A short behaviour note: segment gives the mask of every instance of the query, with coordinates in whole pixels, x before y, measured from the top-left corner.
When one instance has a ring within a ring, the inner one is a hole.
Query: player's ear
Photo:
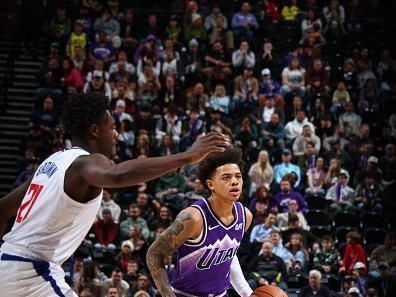
[[[92,123],[89,129],[91,136],[95,138],[98,138],[99,133],[99,129],[98,125],[94,123],[93,125]]]
[[[214,185],[212,180],[211,179],[207,179],[206,182],[207,187],[212,191],[214,190]]]

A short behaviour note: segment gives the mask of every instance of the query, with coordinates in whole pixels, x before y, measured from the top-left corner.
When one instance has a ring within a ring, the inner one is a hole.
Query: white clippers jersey
[[[91,227],[100,207],[102,194],[87,203],[80,203],[70,198],[64,191],[64,184],[65,172],[77,157],[90,154],[79,148],[73,148],[55,153],[48,158],[38,167],[20,207],[12,230],[3,237],[4,243],[1,248],[3,252],[51,262],[60,265],[68,259],[80,245]]]

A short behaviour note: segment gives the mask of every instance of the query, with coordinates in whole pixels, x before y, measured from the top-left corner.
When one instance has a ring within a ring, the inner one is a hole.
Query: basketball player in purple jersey
[[[237,149],[228,149],[223,153],[211,153],[199,164],[198,175],[202,183],[212,192],[208,199],[201,199],[179,213],[175,220],[155,241],[150,247],[147,254],[147,263],[161,296],[170,297],[178,296],[183,297],[216,297],[227,296],[227,290],[231,284],[241,297],[251,296],[252,291],[244,277],[236,254],[244,233],[250,226],[252,219],[252,213],[238,201],[242,190],[243,183],[241,170],[242,164],[241,152]],[[163,259],[177,251],[176,273],[172,280],[169,280],[163,265]]]

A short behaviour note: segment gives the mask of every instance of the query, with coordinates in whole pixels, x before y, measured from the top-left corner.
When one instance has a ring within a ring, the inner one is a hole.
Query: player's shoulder
[[[181,211],[178,215],[176,219],[183,219],[185,220],[187,218],[193,222],[196,223],[202,222],[203,220],[202,215],[198,208],[197,208],[193,206],[189,206]]]
[[[74,166],[79,167],[94,164],[98,164],[96,165],[103,164],[107,164],[109,165],[113,164],[111,160],[102,154],[96,153],[92,154],[81,155],[76,158],[73,163]]]

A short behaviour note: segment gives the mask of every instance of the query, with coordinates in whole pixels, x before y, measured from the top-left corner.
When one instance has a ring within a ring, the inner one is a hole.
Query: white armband
[[[237,256],[234,256],[231,264],[230,271],[230,280],[231,284],[238,294],[242,297],[248,297],[252,294],[253,290],[250,287],[244,276]]]

